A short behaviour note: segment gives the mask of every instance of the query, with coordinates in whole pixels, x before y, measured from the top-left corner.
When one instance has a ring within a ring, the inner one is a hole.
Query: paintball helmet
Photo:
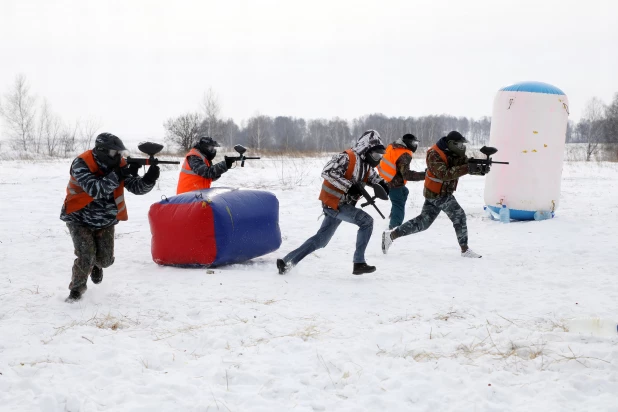
[[[465,155],[467,139],[458,132],[456,131],[450,131],[446,137],[446,142],[448,149],[454,153],[459,156],[463,156]]]
[[[417,150],[418,146],[419,140],[417,137],[412,134],[407,133],[409,134],[405,134],[402,138],[402,140],[408,149],[410,149],[413,153]]]
[[[98,135],[95,140],[95,145],[94,152],[97,158],[104,164],[108,166],[114,166],[119,164],[121,155],[128,155],[128,151],[124,145],[120,138],[110,133],[105,132]]]
[[[199,150],[210,160],[211,160],[215,157],[217,152],[216,147],[220,147],[219,143],[210,137],[205,135],[199,137],[197,144],[194,146]]]

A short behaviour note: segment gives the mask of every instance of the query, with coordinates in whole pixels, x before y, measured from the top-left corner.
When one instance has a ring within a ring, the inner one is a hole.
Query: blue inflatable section
[[[242,190],[226,188],[215,188],[201,191],[205,196],[217,199],[210,203],[213,210],[216,242],[218,252],[213,266],[242,262],[258,256],[277,250],[282,243],[278,219],[279,205],[276,196],[269,192],[253,190]]]
[[[509,209],[510,215],[510,219],[517,220],[534,220],[534,217],[535,211],[530,211],[515,209]],[[493,206],[488,206],[491,210],[497,214],[499,214],[501,208]]]
[[[564,95],[566,94],[563,91],[556,87],[552,85],[546,83],[540,82],[531,81],[527,82],[523,82],[511,85],[500,89],[500,91],[508,91],[527,92],[547,94]]]

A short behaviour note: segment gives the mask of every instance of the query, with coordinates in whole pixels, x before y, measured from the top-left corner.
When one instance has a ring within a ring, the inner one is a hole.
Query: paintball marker
[[[244,167],[245,160],[258,159],[260,159],[260,157],[252,157],[244,156],[244,152],[245,153],[247,149],[243,146],[239,144],[238,144],[234,146],[234,150],[240,154],[240,156],[238,157],[227,157],[228,159],[232,159],[236,161],[240,161],[241,163],[241,167]]]
[[[126,160],[128,164],[135,163],[141,166],[149,165],[168,164],[180,164],[180,161],[161,161],[153,156],[158,153],[163,149],[163,145],[157,143],[151,142],[143,142],[138,145],[138,149],[145,154],[149,155],[149,159],[140,158],[136,158],[128,157]]]
[[[510,164],[507,162],[493,161],[490,156],[494,155],[498,150],[497,148],[484,146],[479,150],[482,154],[486,155],[487,159],[480,159],[470,158],[467,163],[471,164],[476,165],[475,170],[476,174],[484,175],[490,171],[490,166],[493,164]]]
[[[372,186],[374,190],[374,197],[370,196],[369,194],[363,185],[359,183],[355,183],[355,185],[359,190],[362,195],[367,201],[360,206],[364,207],[368,205],[372,205],[384,220],[386,218],[379,209],[375,203],[375,199],[379,198],[383,200],[388,200],[388,196],[386,192],[382,186],[378,184]]]

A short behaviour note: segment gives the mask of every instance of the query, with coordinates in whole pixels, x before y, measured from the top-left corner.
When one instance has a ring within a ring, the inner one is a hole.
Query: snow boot
[[[90,275],[91,279],[94,284],[99,284],[102,282],[103,276],[103,269],[96,266],[93,266],[93,268]]]
[[[377,267],[368,265],[365,263],[354,263],[353,268],[353,274],[356,275],[361,275],[367,273],[371,273],[375,271]]]
[[[281,275],[285,274],[291,269],[291,265],[287,264],[284,260],[278,258],[276,264],[278,269],[278,273]]]
[[[65,299],[65,302],[69,303],[73,303],[80,300],[82,296],[82,292],[78,289],[72,289],[69,296]]]

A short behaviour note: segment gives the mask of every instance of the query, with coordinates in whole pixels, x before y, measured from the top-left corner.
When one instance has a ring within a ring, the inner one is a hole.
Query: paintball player
[[[235,161],[233,157],[224,156],[224,161],[215,164],[211,164],[217,152],[216,148],[221,146],[209,136],[201,136],[193,147],[185,157],[180,173],[177,188],[177,194],[181,194],[190,191],[206,189],[211,187],[212,182],[217,180],[224,173],[229,170]]]
[[[426,159],[427,167],[423,194],[426,198],[420,215],[391,230],[382,233],[382,250],[385,255],[394,241],[400,237],[423,231],[430,227],[441,211],[445,212],[453,224],[461,251],[461,256],[469,258],[482,258],[468,247],[468,237],[465,212],[458,203],[453,195],[460,177],[469,174],[483,174],[489,172],[489,166],[481,172],[476,165],[469,163],[465,154],[467,141],[458,131],[451,131],[448,135],[439,139],[437,143],[428,150]]]
[[[412,154],[417,150],[419,141],[413,134],[406,134],[386,147],[386,152],[377,169],[379,174],[388,184],[390,189],[389,196],[392,203],[389,226],[390,230],[402,224],[405,216],[405,205],[408,197],[409,191],[406,186],[407,180],[416,181],[424,180],[425,176],[425,172],[418,172],[410,170],[410,165],[412,158]]]
[[[353,275],[375,272],[376,267],[367,265],[364,254],[373,230],[373,218],[361,209],[354,207],[362,194],[357,184],[381,185],[388,194],[388,184],[373,170],[379,163],[385,151],[384,146],[377,131],[368,129],[358,140],[352,148],[336,155],[327,163],[322,172],[324,180],[319,198],[322,202],[323,211],[325,216],[321,226],[317,233],[306,241],[297,249],[289,253],[282,259],[277,259],[277,267],[280,274],[284,274],[310,253],[327,245],[342,221],[355,224],[359,227],[356,240],[356,248],[353,258]]]
[[[72,279],[69,285],[70,295],[65,301],[71,303],[79,300],[87,289],[88,275],[94,284],[100,284],[103,278],[103,269],[112,265],[114,261],[114,228],[119,221],[128,219],[124,195],[125,188],[132,193],[140,195],[150,192],[159,176],[160,171],[158,166],[151,166],[142,178],[138,176],[139,165],[135,164],[128,165],[122,154],[128,153],[121,139],[110,133],[102,133],[97,136],[94,149],[82,153],[72,162],[66,198],[62,207],[60,218],[66,223],[73,241],[76,257],[72,270]]]

